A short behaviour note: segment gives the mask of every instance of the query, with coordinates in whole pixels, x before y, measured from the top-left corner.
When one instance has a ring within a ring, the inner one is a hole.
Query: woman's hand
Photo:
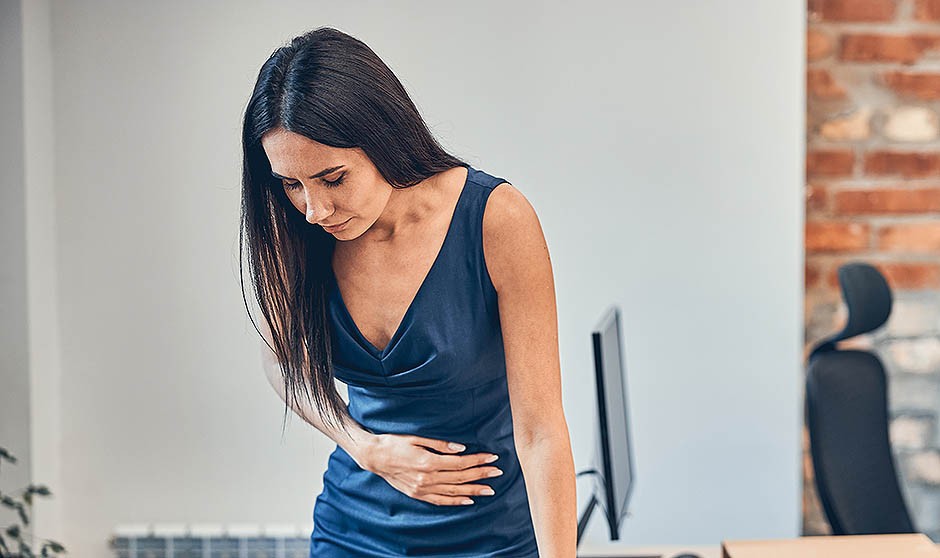
[[[472,481],[488,478],[502,474],[501,470],[494,466],[484,466],[495,454],[483,453],[464,455],[443,455],[432,452],[429,448],[445,454],[457,454],[464,449],[451,449],[445,441],[410,435],[388,433],[378,435],[371,446],[367,457],[363,460],[364,468],[379,475],[400,492],[417,499],[438,505],[462,505],[475,503],[468,496],[493,495],[482,491],[493,489],[486,484],[464,484]]]

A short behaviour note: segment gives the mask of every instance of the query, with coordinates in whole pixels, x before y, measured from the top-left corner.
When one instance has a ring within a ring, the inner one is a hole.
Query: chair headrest
[[[861,262],[851,262],[840,266],[837,272],[843,299],[847,308],[847,321],[842,331],[820,342],[812,352],[810,360],[819,353],[833,350],[837,342],[872,331],[882,326],[889,318],[892,306],[892,293],[883,275],[874,266]]]

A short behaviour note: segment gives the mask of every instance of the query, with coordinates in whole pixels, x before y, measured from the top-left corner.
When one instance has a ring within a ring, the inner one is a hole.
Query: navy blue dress
[[[401,322],[385,349],[381,351],[363,336],[347,310],[333,274],[328,302],[335,377],[347,385],[350,415],[370,432],[408,434],[462,443],[468,449],[460,454],[487,452],[500,456],[493,464],[505,473],[471,482],[492,486],[495,496],[470,495],[474,505],[436,505],[403,494],[378,475],[362,469],[338,444],[331,454],[323,478],[323,489],[314,504],[310,554],[312,558],[415,556],[536,558],[538,552],[523,474],[515,451],[503,345],[496,292],[484,264],[481,221],[490,191],[505,181],[469,166],[468,177],[459,196],[443,245]]]

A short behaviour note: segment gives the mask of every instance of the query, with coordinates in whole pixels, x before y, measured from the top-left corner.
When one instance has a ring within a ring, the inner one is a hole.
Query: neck
[[[448,194],[442,187],[443,182],[438,179],[445,173],[441,173],[428,178],[414,186],[405,188],[393,188],[385,208],[371,228],[374,232],[375,238],[381,241],[390,240],[404,231],[410,230],[416,225],[425,221],[428,217],[436,214],[443,203],[446,203]]]

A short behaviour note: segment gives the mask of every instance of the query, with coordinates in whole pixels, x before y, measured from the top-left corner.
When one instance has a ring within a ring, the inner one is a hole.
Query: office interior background
[[[908,1],[873,0],[869,1],[809,1],[807,17],[807,98],[805,319],[807,348],[840,328],[845,318],[836,276],[838,266],[853,259],[873,263],[887,278],[896,299],[890,320],[883,328],[850,343],[873,350],[884,362],[889,379],[890,437],[905,498],[918,528],[937,541],[940,534],[940,435],[937,425],[940,383],[940,146],[940,2],[924,0]],[[829,531],[814,488],[810,458],[804,445],[804,533],[825,535]]]
[[[441,143],[479,168],[504,177],[523,192],[539,213],[555,271],[565,408],[577,471],[586,468],[593,449],[594,408],[589,329],[609,304],[621,306],[637,481],[621,537],[636,544],[715,544],[722,539],[787,537],[827,532],[813,488],[801,414],[805,347],[838,329],[844,318],[834,271],[843,261],[866,260],[884,271],[898,299],[887,327],[857,341],[884,358],[891,382],[891,435],[906,496],[919,527],[937,540],[940,529],[940,224],[940,57],[940,1],[892,0],[605,2],[478,2],[457,7],[435,2],[162,2],[7,0],[0,2],[0,135],[4,183],[0,193],[0,375],[0,444],[20,458],[18,466],[2,468],[0,491],[38,481],[51,487],[55,497],[37,502],[35,530],[65,543],[75,556],[106,556],[114,526],[133,523],[308,523],[332,442],[294,416],[281,437],[282,404],[262,375],[257,334],[244,313],[238,277],[240,118],[257,70],[270,52],[291,37],[320,25],[333,25],[365,41],[396,72]],[[606,541],[605,525],[595,519],[586,539]]]

